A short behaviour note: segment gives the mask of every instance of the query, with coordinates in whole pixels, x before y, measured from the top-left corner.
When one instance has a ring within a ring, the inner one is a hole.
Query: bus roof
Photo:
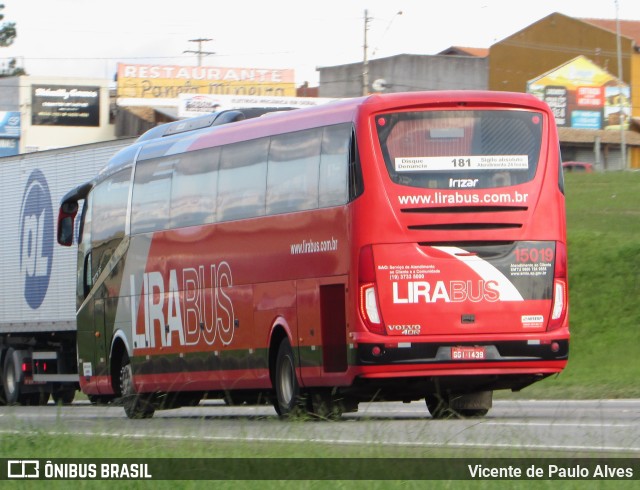
[[[285,132],[292,132],[322,126],[354,121],[361,110],[366,113],[396,109],[409,109],[413,107],[432,107],[456,105],[471,106],[488,104],[507,107],[530,107],[548,111],[548,106],[532,95],[523,93],[455,90],[379,94],[340,100],[316,106],[288,111],[275,108],[264,108],[229,110],[165,124],[147,131],[132,146],[117,153],[97,179],[132,165],[139,150],[141,156],[162,154],[163,150],[172,147],[171,153],[189,151],[263,137]]]

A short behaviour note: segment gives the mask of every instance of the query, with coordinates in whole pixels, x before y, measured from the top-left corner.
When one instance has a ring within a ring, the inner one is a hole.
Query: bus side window
[[[213,223],[216,215],[216,201],[218,170],[220,154],[220,146],[197,151],[181,154],[174,168],[171,190],[171,209],[170,228],[175,228]]]
[[[173,169],[176,157],[167,157],[140,161],[136,165],[132,200],[131,223],[131,233],[135,234],[166,229],[169,225],[170,213],[169,207]]]
[[[341,124],[335,126],[325,127],[323,135],[320,168],[319,195],[319,207],[327,207],[346,204],[349,197],[348,188],[349,170],[351,159],[355,157],[355,150],[351,148],[353,140],[351,124]]]
[[[265,216],[266,179],[269,138],[261,138],[240,143],[230,144],[222,148],[218,178],[217,205],[217,221],[228,221],[238,219]]]
[[[84,297],[86,298],[91,290],[93,283],[92,255],[90,250],[85,257],[84,260],[82,289],[84,293]]]
[[[318,129],[314,129],[279,135],[272,137],[270,146],[267,179],[267,215],[314,209],[318,207],[318,177],[319,169],[322,131]]]
[[[80,306],[88,294],[91,286],[90,279],[92,277],[91,268],[91,239],[92,223],[93,191],[86,198],[83,206],[80,223],[78,249],[78,264],[82,263],[82,268],[77,271],[77,289],[78,293],[77,302],[77,307]]]

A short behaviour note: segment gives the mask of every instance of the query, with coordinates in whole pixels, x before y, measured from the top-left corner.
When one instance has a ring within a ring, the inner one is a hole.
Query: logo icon
[[[24,278],[24,296],[27,303],[32,309],[38,309],[43,302],[47,292],[50,280],[53,258],[54,224],[51,197],[45,176],[40,170],[36,169],[30,175],[24,191],[20,217],[20,270]]]
[[[10,479],[14,479],[39,478],[39,460],[8,460],[7,465],[7,477]]]

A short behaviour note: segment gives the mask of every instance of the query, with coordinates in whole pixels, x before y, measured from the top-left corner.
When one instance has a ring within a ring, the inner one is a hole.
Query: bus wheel
[[[430,413],[434,419],[446,419],[455,417],[462,418],[469,418],[484,417],[488,412],[492,404],[492,391],[479,392],[461,395],[445,394],[430,394],[425,397],[425,402]]]
[[[135,392],[133,381],[132,368],[128,356],[125,354],[122,359],[122,364],[120,373],[119,384],[122,401],[125,412],[128,418],[135,419],[151,418],[155,412],[155,408],[146,395],[140,395]]]
[[[481,391],[478,392],[461,395],[451,399],[451,405],[453,409],[459,416],[469,418],[475,418],[484,417],[492,406],[492,391]]]
[[[441,394],[430,394],[425,397],[425,401],[429,412],[434,419],[446,419],[454,417],[455,415],[450,406],[449,396]]]
[[[293,351],[287,338],[281,341],[278,350],[275,369],[275,388],[276,396],[274,402],[274,406],[277,413],[283,418],[287,418],[300,412],[301,405],[300,390],[296,375]]]

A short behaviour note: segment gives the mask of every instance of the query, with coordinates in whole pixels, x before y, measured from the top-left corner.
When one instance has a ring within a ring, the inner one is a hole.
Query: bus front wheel
[[[131,364],[127,355],[125,354],[122,359],[122,363],[120,372],[119,385],[123,407],[128,418],[135,419],[151,418],[155,412],[155,408],[151,402],[148,395],[140,394],[136,393],[133,381],[133,376]]]

